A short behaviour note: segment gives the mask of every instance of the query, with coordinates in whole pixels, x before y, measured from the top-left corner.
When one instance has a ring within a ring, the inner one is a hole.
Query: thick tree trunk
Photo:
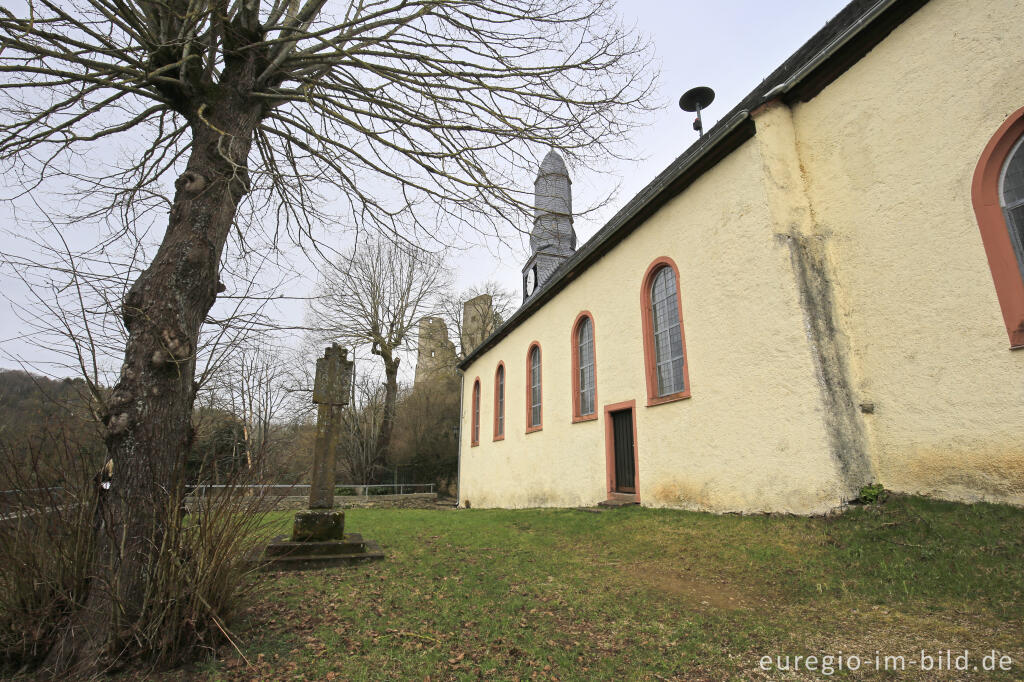
[[[381,353],[385,368],[385,394],[381,427],[378,434],[376,451],[380,462],[386,464],[389,460],[394,427],[397,397],[397,377],[400,359],[392,357],[390,352],[385,351]]]
[[[122,313],[129,334],[120,378],[111,395],[106,418],[108,452],[114,463],[114,476],[97,549],[97,565],[85,605],[71,626],[80,630],[62,638],[49,660],[58,669],[119,651],[133,635],[131,628],[146,608],[147,590],[146,576],[157,559],[167,522],[173,522],[184,491],[186,458],[194,436],[192,421],[196,351],[201,327],[220,290],[219,263],[239,202],[248,188],[246,161],[262,111],[247,100],[240,84],[236,92],[222,85],[213,103],[199,105],[189,118],[194,140],[186,170],[175,183],[176,190],[164,239],[150,266],[143,271],[126,296]]]

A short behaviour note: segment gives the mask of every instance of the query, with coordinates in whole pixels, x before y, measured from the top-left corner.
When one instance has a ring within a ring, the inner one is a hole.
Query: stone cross
[[[317,358],[312,401],[318,405],[317,426],[309,504],[309,509],[332,509],[335,483],[336,451],[342,406],[348,405],[354,362],[347,359],[347,350],[336,343],[325,350],[324,358]]]

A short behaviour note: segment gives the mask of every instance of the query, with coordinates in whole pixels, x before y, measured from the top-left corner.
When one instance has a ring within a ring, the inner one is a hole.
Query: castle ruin
[[[458,360],[455,345],[449,340],[447,327],[444,320],[439,317],[424,317],[419,322],[417,359],[415,372],[414,385],[420,385],[424,382],[442,374],[452,373]]]
[[[437,377],[453,374],[459,360],[483,342],[501,323],[500,317],[493,309],[491,294],[482,294],[466,301],[463,305],[461,327],[458,332],[461,348],[457,350],[455,344],[450,340],[446,323],[441,317],[424,317],[419,322],[417,358],[414,385],[418,385]]]

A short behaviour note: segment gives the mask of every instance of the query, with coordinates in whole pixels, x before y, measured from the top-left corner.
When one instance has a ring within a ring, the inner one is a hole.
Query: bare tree
[[[105,406],[106,441],[119,481],[109,501],[108,526],[119,530],[98,551],[105,589],[90,592],[90,636],[75,638],[70,651],[122,652],[132,622],[146,605],[144,577],[162,541],[166,504],[184,484],[182,452],[190,447],[199,332],[221,290],[222,257],[234,225],[239,235],[233,247],[250,256],[259,221],[244,220],[245,215],[270,216],[270,238],[283,233],[308,244],[328,198],[349,227],[371,227],[394,237],[448,239],[468,221],[484,234],[501,234],[501,225],[528,210],[528,194],[517,182],[549,146],[581,162],[611,156],[650,98],[646,46],[614,22],[611,0],[444,0],[376,0],[330,4],[325,0],[75,0],[34,0],[20,10],[0,6],[0,159],[5,177],[34,201],[45,201],[43,189],[66,189],[51,182],[58,175],[83,190],[83,215],[93,220],[112,216],[127,236],[140,216],[169,215],[158,249],[125,292],[119,310],[126,334],[122,370]],[[104,151],[125,139],[121,161]]]
[[[364,374],[356,377],[354,388],[354,399],[351,405],[341,411],[341,430],[338,446],[337,458],[340,478],[354,484],[372,483],[383,469],[385,465],[378,443],[380,433],[385,417],[385,388],[371,375]]]
[[[258,465],[265,466],[270,460],[274,422],[282,411],[288,398],[287,384],[290,379],[287,349],[273,345],[264,337],[245,339],[235,346],[211,382],[209,405],[219,407],[239,418],[241,425],[241,442],[244,448],[244,459],[249,470]]]
[[[122,354],[128,335],[119,311],[123,297],[139,272],[139,261],[146,257],[143,246],[134,234],[117,254],[104,244],[80,251],[71,248],[58,226],[51,220],[47,220],[58,243],[49,243],[40,238],[29,239],[34,256],[0,250],[3,272],[22,284],[29,298],[17,300],[2,292],[21,323],[22,337],[50,350],[53,374],[79,374],[96,407],[97,422],[107,411],[104,388],[117,382],[117,355]],[[238,348],[265,345],[267,333],[281,330],[267,309],[273,299],[274,284],[261,283],[259,275],[269,259],[265,254],[262,258],[244,260],[222,265],[221,279],[232,284],[230,293],[219,297],[220,303],[217,310],[208,314],[197,344],[195,382],[198,389],[217,376],[223,381],[222,365]],[[3,349],[0,356],[20,363],[20,359]]]
[[[309,311],[310,325],[327,339],[334,339],[351,347],[369,347],[370,353],[380,357],[385,375],[385,391],[382,417],[376,443],[378,458],[387,460],[392,436],[398,388],[398,373],[403,351],[411,350],[420,318],[434,312],[440,297],[449,285],[450,273],[440,257],[401,243],[370,240],[359,244],[324,269]]]

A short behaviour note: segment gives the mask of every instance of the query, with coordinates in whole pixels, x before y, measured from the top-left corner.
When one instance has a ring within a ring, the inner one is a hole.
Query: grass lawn
[[[683,679],[822,679],[823,655],[832,655],[833,677],[841,679],[1023,679],[1024,671],[1024,509],[984,504],[969,506],[908,497],[891,497],[885,504],[859,508],[828,518],[737,516],[634,508],[598,513],[570,510],[348,510],[346,528],[380,542],[388,555],[384,562],[360,567],[258,575],[250,608],[236,618],[232,627],[248,663],[231,648],[222,649],[220,659],[184,674],[205,679]],[[936,661],[939,650],[969,655],[967,671],[920,672],[923,650]],[[817,655],[816,671],[779,672],[775,656]],[[1011,671],[983,672],[984,656],[994,650],[1013,659]],[[906,669],[882,674],[875,670],[876,651],[884,667],[884,656],[904,656]],[[860,670],[848,672],[849,655],[860,656]],[[767,673],[758,664],[766,654],[774,659]],[[274,521],[284,526],[292,516],[281,512]]]

